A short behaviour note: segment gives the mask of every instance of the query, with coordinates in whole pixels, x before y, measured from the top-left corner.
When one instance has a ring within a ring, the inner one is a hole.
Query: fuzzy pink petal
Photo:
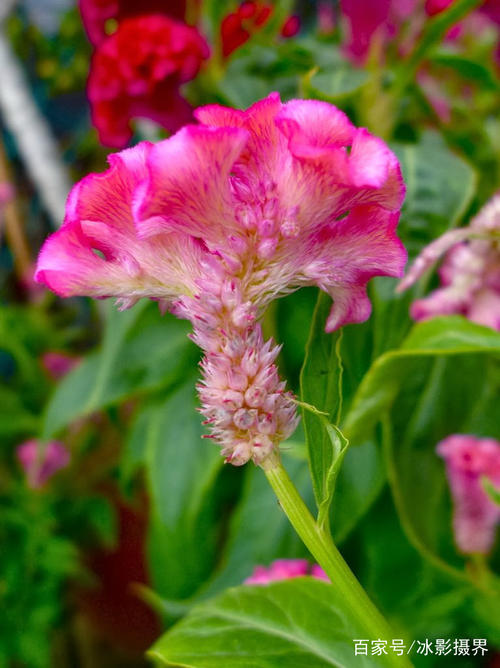
[[[410,287],[445,253],[449,250],[456,244],[461,241],[467,238],[474,232],[468,228],[463,228],[459,229],[454,229],[447,232],[427,246],[417,257],[404,278],[400,283],[397,289],[398,292],[402,292]]]
[[[324,154],[331,149],[346,146],[351,144],[355,133],[355,129],[344,112],[325,102],[314,100],[292,100],[284,105],[276,118],[276,124],[289,141],[289,147],[293,154],[299,157],[313,157]]]
[[[293,101],[284,106],[283,111],[277,118],[277,122],[288,141],[288,148],[294,160],[283,161],[279,182],[283,199],[291,209],[295,205],[299,208],[299,218],[305,219],[310,227],[345,214],[353,207],[360,204],[378,204],[390,210],[399,210],[405,191],[398,160],[382,141],[372,136],[365,130],[354,130],[342,113],[326,103],[317,106]],[[322,127],[329,129],[324,134],[306,121],[309,108],[314,117],[322,116]],[[352,138],[351,152],[347,152]]]
[[[277,129],[275,119],[282,107],[281,101],[278,93],[271,93],[268,97],[255,103],[244,111],[236,110],[218,105],[210,105],[196,109],[194,116],[205,125],[215,127],[232,127],[245,129],[249,133],[242,159],[244,163],[249,163],[254,168],[265,167],[267,162],[271,161],[273,167],[275,163],[276,149],[280,141],[280,134]]]
[[[418,321],[440,316],[456,314],[465,314],[469,304],[469,297],[450,287],[438,288],[425,298],[415,300],[411,305],[410,310],[410,314],[413,319]]]
[[[363,128],[359,128],[356,133],[352,145],[349,160],[349,169],[354,187],[371,189],[375,190],[373,200],[388,209],[395,210],[400,208],[404,199],[405,189],[399,164],[395,155],[382,140],[372,135]]]
[[[500,332],[500,293],[496,291],[484,289],[477,293],[474,297],[467,313],[467,317],[472,321],[492,328]]]
[[[243,129],[248,132],[248,140],[232,170],[232,185],[241,203],[245,204],[248,199],[254,204],[254,198],[267,189],[275,187],[278,182],[282,183],[281,190],[288,186],[289,161],[286,137],[278,130],[276,118],[283,106],[278,93],[271,93],[268,97],[255,103],[245,111],[234,110],[215,105],[211,105],[196,110],[195,116],[204,124],[220,127],[229,126]]]
[[[362,322],[370,316],[371,306],[366,293],[366,285],[369,279],[378,275],[401,277],[407,257],[405,248],[395,234],[399,214],[389,212],[380,206],[357,206],[345,217],[331,224],[319,232],[314,240],[320,251],[312,261],[304,265],[304,273],[312,282],[331,295],[335,302],[327,323],[326,331],[332,331],[348,323]],[[314,257],[314,248],[311,246],[310,256]]]
[[[176,135],[155,145],[149,156],[148,165],[149,170],[148,177],[136,192],[133,208],[138,235],[144,238],[163,232],[179,230],[207,239],[219,239],[224,232],[224,228],[232,226],[231,209],[231,195],[229,187],[229,176],[234,163],[248,140],[248,135],[244,130],[235,128],[210,128],[194,126],[185,126]]]
[[[88,296],[101,297],[114,296],[124,300],[122,304],[129,307],[140,296],[168,299],[193,288],[201,250],[193,238],[175,234],[163,235],[153,241],[141,240],[137,237],[131,210],[133,193],[146,176],[145,160],[151,148],[151,144],[143,143],[136,147],[108,157],[111,167],[104,174],[88,176],[73,188],[68,198],[65,224],[45,242],[39,256],[35,280],[46,285],[60,296]],[[185,272],[185,267],[190,267],[190,272]]]

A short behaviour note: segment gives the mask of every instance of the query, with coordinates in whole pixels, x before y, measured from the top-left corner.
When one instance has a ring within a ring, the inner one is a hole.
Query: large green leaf
[[[378,496],[386,481],[385,469],[380,451],[373,442],[367,442],[359,446],[349,448],[345,454],[336,483],[331,513],[332,521],[332,533],[335,543],[338,544],[344,541]]]
[[[386,352],[375,360],[359,387],[342,427],[344,432],[350,441],[359,443],[370,436],[374,427],[382,415],[392,404],[403,381],[408,378],[414,377],[422,363],[422,358],[429,357],[482,353],[499,355],[500,351],[500,333],[473,323],[460,316],[450,316],[437,318],[416,324],[400,348]]]
[[[366,71],[352,67],[348,62],[337,62],[334,67],[319,70],[306,79],[306,83],[310,96],[319,98],[337,104],[343,104],[354,96],[359,94],[361,88],[366,84],[369,79],[369,75]]]
[[[299,578],[264,586],[245,586],[229,590],[220,596],[194,608],[189,615],[161,638],[150,651],[150,656],[161,665],[193,668],[278,668],[278,666],[300,668],[348,667],[354,665],[367,668],[384,665],[384,658],[354,656],[353,639],[364,637],[333,585],[310,578]]]
[[[342,364],[340,358],[340,348],[341,334],[337,332],[333,334],[325,334],[325,324],[331,305],[331,297],[320,291],[314,314],[304,363],[301,374],[301,397],[303,402],[324,413],[327,425],[313,412],[307,409],[303,410],[303,421],[314,492],[320,514],[326,517],[332,498],[336,475],[334,474],[335,464],[341,451],[346,446],[341,443],[341,437],[332,426],[340,417],[342,394]]]
[[[143,420],[145,445],[146,468],[151,494],[151,519],[149,549],[150,565],[153,582],[159,594],[167,598],[185,598],[191,595],[208,576],[213,568],[217,544],[217,532],[218,520],[214,509],[215,483],[222,461],[218,448],[210,441],[202,440],[203,431],[200,417],[196,410],[197,404],[194,387],[195,377],[189,376],[186,382],[162,403],[146,408],[147,414]]]
[[[410,540],[430,561],[448,571],[447,563],[461,568],[462,561],[452,543],[450,493],[444,470],[444,462],[436,455],[435,447],[440,440],[452,433],[470,433],[494,437],[500,436],[498,417],[494,426],[488,416],[496,413],[500,391],[497,362],[486,354],[477,353],[425,358],[421,358],[419,366],[401,385],[391,410],[386,410],[383,420],[382,438],[385,451],[389,478],[400,518]],[[462,576],[451,571],[450,575]]]
[[[384,449],[388,476],[401,524],[409,540],[427,561],[457,582],[471,584],[471,579],[463,567],[463,562],[453,545],[451,522],[450,493],[442,462],[435,452],[436,443],[451,433],[470,433],[496,437],[500,436],[497,412],[500,389],[499,359],[500,355],[500,333],[472,323],[460,316],[435,319],[415,325],[400,348],[386,353],[377,359],[361,384],[343,426],[352,441],[360,442],[369,434],[379,438]],[[380,422],[383,429],[375,431],[374,426]]]
[[[392,147],[399,158],[406,187],[406,195],[397,232],[405,244],[411,260],[428,243],[458,223],[470,204],[476,186],[476,175],[472,168],[455,154],[449,150],[438,135],[430,132],[423,136],[417,144],[393,144]]]
[[[46,438],[50,437],[75,419],[119,402],[132,395],[160,389],[176,382],[196,357],[194,346],[185,338],[188,331],[187,324],[170,316],[161,317],[156,306],[143,301],[126,312],[118,312],[114,306],[109,309],[101,349],[87,357],[85,361],[68,374],[58,386],[45,411],[43,433]]]

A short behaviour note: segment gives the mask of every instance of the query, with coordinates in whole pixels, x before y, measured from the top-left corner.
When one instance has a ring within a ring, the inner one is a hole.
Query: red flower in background
[[[236,12],[229,13],[223,20],[221,24],[221,29],[222,49],[223,57],[227,57],[234,51],[250,39],[251,35],[260,29],[268,20],[272,14],[273,8],[271,4],[263,4],[252,1],[248,1],[242,3]],[[285,22],[281,30],[282,37],[292,37],[300,30],[300,19],[296,16],[290,16]]]
[[[97,45],[104,41],[108,36],[106,29],[106,23],[113,19],[120,22],[124,19],[145,14],[163,14],[175,19],[183,20],[185,13],[185,0],[79,0],[79,7],[83,23],[89,39],[92,44]]]
[[[172,132],[191,120],[191,106],[179,95],[179,85],[194,78],[198,72],[202,62],[210,54],[206,42],[196,29],[162,15],[155,14],[126,19],[120,23],[117,30],[98,46],[93,57],[88,83],[88,95],[91,106],[93,122],[98,131],[100,140],[103,144],[114,147],[123,147],[131,137],[130,119],[140,117],[149,118]]]

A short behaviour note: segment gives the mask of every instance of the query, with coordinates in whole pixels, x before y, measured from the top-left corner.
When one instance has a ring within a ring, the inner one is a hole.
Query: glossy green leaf
[[[341,668],[354,665],[367,668],[384,665],[384,658],[358,656],[354,659],[353,638],[364,638],[333,585],[310,578],[297,578],[264,586],[246,586],[232,589],[218,597],[196,607],[153,646],[148,654],[161,665],[188,668],[272,668],[288,666],[295,668],[319,668],[334,667]]]
[[[207,578],[213,568],[217,544],[217,527],[218,519],[214,510],[215,480],[223,462],[218,449],[210,440],[202,440],[203,431],[200,416],[196,410],[198,404],[195,392],[195,377],[189,376],[187,381],[168,397],[165,402],[146,408],[148,415],[144,425],[145,429],[146,470],[151,494],[151,519],[149,543],[149,562],[154,585],[160,595],[170,598],[187,598]]]
[[[343,103],[348,99],[358,94],[362,86],[366,84],[369,79],[368,73],[360,69],[355,69],[346,62],[342,62],[337,64],[335,68],[321,70],[307,78],[307,85],[310,90],[311,96],[317,97],[336,104]]]
[[[478,353],[500,355],[500,333],[473,323],[460,316],[450,316],[437,318],[416,324],[399,349],[389,351],[377,358],[364,378],[355,396],[349,411],[342,425],[343,431],[352,442],[360,442],[369,437],[383,413],[391,406],[403,381],[416,374],[423,358]]]
[[[119,402],[132,395],[160,389],[174,383],[185,373],[185,369],[196,357],[196,351],[186,337],[188,330],[187,324],[170,316],[160,316],[155,305],[149,305],[144,300],[128,311],[120,312],[112,305],[108,313],[102,346],[99,351],[91,354],[59,384],[46,409],[43,433],[46,438],[50,437],[75,419]]]
[[[313,411],[307,409],[303,411],[303,421],[314,492],[322,523],[326,520],[333,493],[336,476],[338,472],[338,458],[346,446],[343,437],[333,425],[340,417],[342,397],[342,366],[339,349],[341,337],[340,333],[327,334],[324,330],[326,321],[331,305],[331,299],[325,293],[320,292],[312,321],[305,359],[301,374],[301,398],[304,403],[313,407]],[[320,413],[315,415],[314,410]]]
[[[465,78],[473,80],[475,84],[486,90],[498,91],[500,87],[498,79],[493,72],[485,63],[470,59],[456,53],[446,52],[443,51],[433,55],[430,60],[432,64],[449,68],[455,71]]]
[[[382,441],[385,452],[389,479],[401,523],[410,541],[429,562],[455,580],[474,584],[475,580],[464,567],[462,557],[453,543],[451,496],[443,462],[436,452],[436,444],[450,434],[459,433],[496,437],[500,436],[500,423],[488,425],[487,415],[498,405],[500,385],[496,368],[499,362],[486,353],[423,358],[411,377],[405,379],[392,406],[383,419]]]
[[[458,223],[470,204],[476,185],[476,176],[474,171],[468,164],[447,148],[440,137],[436,134],[430,132],[424,135],[419,142],[414,144],[391,144],[399,159],[406,187],[406,194],[398,227],[398,234],[404,242],[411,260],[427,244]]]
[[[335,485],[335,492],[332,503],[331,514],[332,534],[336,544],[343,542],[368,510],[380,493],[386,481],[385,469],[379,448],[372,442],[367,442],[356,447],[347,448]]]
[[[500,334],[491,329],[474,324],[459,316],[432,319],[415,325],[399,349],[387,352],[376,360],[362,382],[342,427],[354,442],[360,442],[369,434],[379,437],[384,449],[388,476],[401,524],[410,542],[430,564],[458,582],[471,584],[462,560],[453,544],[450,493],[442,461],[435,452],[436,443],[451,433],[475,433],[479,435],[498,437],[497,407],[500,388],[498,365],[500,357]],[[380,421],[382,430],[373,429]]]

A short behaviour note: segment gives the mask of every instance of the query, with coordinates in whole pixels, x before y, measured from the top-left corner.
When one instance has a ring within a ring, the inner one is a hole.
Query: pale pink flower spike
[[[469,226],[448,231],[425,248],[417,258],[407,274],[398,287],[398,291],[402,291],[414,284],[444,253],[444,259],[439,272],[441,287],[435,290],[427,297],[414,301],[409,312],[415,320],[425,320],[439,315],[462,314],[470,320],[500,331],[500,194],[496,194],[482,209]]]
[[[453,522],[455,541],[460,551],[466,554],[479,553],[487,554],[491,549],[495,539],[496,527],[500,520],[500,507],[488,495],[483,487],[481,478],[485,476],[495,487],[500,488],[500,442],[490,438],[478,438],[474,436],[456,434],[443,439],[437,446],[437,453],[445,460],[447,475],[451,490],[454,505]]]
[[[302,286],[317,285],[335,300],[325,328],[329,331],[368,319],[372,307],[366,293],[367,280],[377,275],[401,277],[407,255],[395,232],[405,191],[397,158],[381,140],[352,125],[345,114],[326,102],[293,100],[283,105],[275,92],[244,112],[212,104],[194,112],[200,124],[186,127],[157,145],[144,143],[109,157],[111,167],[105,174],[88,176],[73,188],[68,199],[66,219],[61,229],[47,240],[39,256],[36,279],[62,296],[117,297],[123,309],[132,306],[141,296],[159,300],[160,306],[193,323],[193,339],[205,352],[199,389],[205,419],[226,460],[240,466],[251,459],[258,465],[272,465],[279,443],[292,433],[298,421],[293,397],[279,379],[275,363],[279,349],[272,340],[264,342],[258,319],[271,301]]]

